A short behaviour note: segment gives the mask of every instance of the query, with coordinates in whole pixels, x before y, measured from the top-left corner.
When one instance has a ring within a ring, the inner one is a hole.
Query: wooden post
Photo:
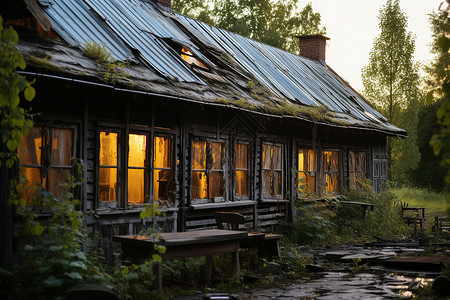
[[[212,265],[212,256],[205,256],[206,274],[206,286],[210,286],[211,284]]]

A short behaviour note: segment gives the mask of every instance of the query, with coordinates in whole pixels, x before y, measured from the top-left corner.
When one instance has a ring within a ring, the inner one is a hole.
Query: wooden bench
[[[368,209],[373,212],[375,204],[369,203],[358,202],[352,201],[339,201],[339,203],[343,204],[352,205],[356,205],[361,207],[361,213],[362,219],[364,219],[366,214],[366,212]]]
[[[260,256],[268,258],[275,257],[280,257],[279,246],[279,242],[283,236],[282,234],[269,233],[257,232],[248,232],[248,237],[240,243],[241,248],[256,248]],[[245,224],[245,216],[241,214],[233,212],[215,212],[215,217],[218,229],[240,230],[241,225]]]
[[[409,207],[409,203],[403,203],[401,206],[401,214],[402,218],[407,225],[414,225],[414,229],[416,232],[417,226],[419,226],[420,230],[423,230],[423,224],[425,220],[425,207]]]

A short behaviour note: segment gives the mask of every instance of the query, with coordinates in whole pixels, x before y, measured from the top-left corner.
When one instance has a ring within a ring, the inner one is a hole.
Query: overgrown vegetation
[[[35,97],[35,90],[32,86],[33,82],[29,82],[24,76],[18,74],[16,70],[19,69],[24,70],[26,66],[22,53],[15,48],[19,38],[15,30],[11,27],[3,28],[3,20],[0,15],[0,116],[0,130],[1,134],[0,163],[0,167],[5,167],[9,169],[13,174],[10,184],[10,202],[15,205],[24,204],[24,200],[20,196],[20,192],[19,159],[17,151],[21,143],[22,136],[26,135],[28,131],[33,125],[32,118],[20,105],[21,98],[30,101]]]
[[[374,193],[369,183],[362,183],[361,189],[355,190],[347,191],[334,202],[331,199],[329,203],[323,204],[312,204],[299,201],[297,207],[298,214],[295,221],[292,225],[291,233],[289,237],[293,241],[300,244],[321,245],[326,245],[344,243],[360,243],[373,240],[377,237],[388,240],[393,239],[398,239],[406,236],[410,233],[410,229],[405,226],[401,217],[400,206],[400,202],[395,195],[389,190],[383,192],[379,194]],[[360,205],[339,204],[339,199],[343,200],[356,202],[371,203],[375,205],[374,211],[367,211],[363,219],[363,217]],[[328,205],[328,209],[324,208]]]
[[[73,196],[81,183],[81,178],[71,177],[63,187],[64,192],[62,197],[56,198],[52,193],[45,191],[41,184],[34,189],[34,195],[31,205],[20,208],[17,212],[23,219],[25,234],[28,234],[28,241],[21,250],[19,263],[15,268],[14,273],[10,273],[3,270],[0,274],[0,282],[2,282],[2,292],[11,299],[58,299],[68,288],[81,284],[92,283],[112,288],[123,299],[155,299],[159,297],[153,288],[154,278],[153,267],[155,263],[161,262],[160,254],[165,252],[165,246],[156,246],[154,252],[150,254],[148,259],[139,264],[125,265],[118,257],[114,265],[108,265],[104,260],[102,251],[94,251],[88,254],[83,251],[83,245],[90,240],[83,231],[82,223],[85,215],[76,208],[81,203]],[[142,219],[153,217],[160,214],[157,206],[148,207],[141,214]],[[36,221],[36,207],[50,214],[49,219],[41,224]],[[77,168],[81,168],[80,163]]]
[[[445,193],[441,192],[441,193],[425,189],[421,189],[412,187],[404,187],[400,188],[396,188],[392,189],[392,193],[396,196],[397,200],[402,203],[408,203],[410,207],[426,207],[425,214],[426,219],[431,223],[436,215],[440,215],[442,217],[445,212],[446,208],[446,197]]]
[[[100,44],[90,41],[84,44],[84,54],[91,59],[100,64],[106,69],[103,76],[103,81],[114,85],[117,77],[128,77],[129,75],[125,73],[121,72],[119,68],[123,68],[127,66],[127,64],[119,61],[115,61],[111,53],[107,48],[105,44]]]

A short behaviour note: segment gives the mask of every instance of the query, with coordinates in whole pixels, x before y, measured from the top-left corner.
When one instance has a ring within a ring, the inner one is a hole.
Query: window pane
[[[144,203],[145,193],[145,170],[139,169],[129,169],[128,172],[128,203],[131,204],[140,204]]]
[[[131,167],[145,167],[146,155],[146,135],[130,134],[129,137],[129,151],[128,166]]]
[[[281,195],[282,187],[281,181],[282,177],[281,171],[276,171],[274,172],[273,185],[273,195]]]
[[[63,189],[62,184],[66,181],[68,177],[71,173],[71,169],[57,169],[53,168],[50,172],[48,180],[48,190],[54,194],[56,198],[60,199],[63,195],[64,187]]]
[[[212,169],[217,170],[223,169],[222,168],[222,143],[211,143],[211,147],[212,153],[213,162]]]
[[[304,172],[299,172],[298,175],[298,189],[303,192],[305,192],[307,189],[307,180]]]
[[[210,176],[209,177],[209,198],[222,197],[223,197],[224,193],[224,182],[223,173],[221,172],[211,172]]]
[[[273,152],[272,156],[273,164],[273,168],[277,170],[281,170],[282,166],[282,154],[281,147],[279,146],[273,146]]]
[[[20,164],[41,165],[41,150],[42,144],[41,127],[34,127],[29,130],[27,137],[22,137],[22,146],[19,154],[20,156]]]
[[[41,182],[40,173],[40,172],[39,168],[24,168],[23,173],[27,181],[26,186],[23,190],[22,197],[27,201],[27,205],[31,204],[32,196],[36,193],[31,189],[35,187],[37,183]]]
[[[207,198],[207,181],[206,172],[192,172],[192,188],[191,190],[193,199],[200,199]]]
[[[315,191],[315,186],[316,182],[315,181],[315,176],[312,176],[310,175],[306,177],[306,181],[307,191],[314,193],[315,193],[316,189]]]
[[[237,196],[244,196],[248,195],[248,172],[246,171],[236,171],[235,193],[236,195]]]
[[[305,168],[305,149],[299,149],[298,158],[298,171],[306,171]]]
[[[117,187],[117,169],[113,168],[100,168],[99,173],[99,198],[101,202],[106,201],[116,201]]]
[[[339,192],[339,168],[338,164],[339,162],[338,157],[339,159],[339,151],[323,151],[323,173],[324,171],[323,181],[325,188],[325,193],[334,192]]]
[[[57,129],[53,128],[51,131],[52,138],[51,166],[71,166],[72,148],[72,140],[73,133],[71,129]]]
[[[206,142],[201,142],[195,141],[197,142],[193,142],[192,152],[192,169],[195,169],[206,170]]]
[[[248,145],[246,144],[241,144],[237,143],[235,147],[236,155],[236,169],[248,169]]]
[[[272,148],[270,145],[264,144],[263,147],[263,168],[266,169],[271,169],[271,158]]]
[[[105,166],[117,166],[117,144],[118,134],[116,133],[100,132],[100,145],[99,164]]]
[[[154,173],[154,179],[153,177],[154,185],[154,199],[157,200],[169,200],[169,190],[171,175],[171,171],[169,170],[155,170]]]
[[[263,194],[265,195],[269,195],[273,194],[271,192],[272,172],[273,171],[268,170],[264,170],[263,173]]]
[[[157,168],[170,168],[171,160],[171,151],[170,153],[171,145],[171,139],[167,137],[155,137],[154,140],[154,167]]]
[[[334,192],[338,191],[338,176],[333,176],[333,174],[325,174],[326,180],[326,192]]]
[[[315,157],[315,153],[314,150],[309,149],[308,152],[308,170],[306,171],[316,171]]]

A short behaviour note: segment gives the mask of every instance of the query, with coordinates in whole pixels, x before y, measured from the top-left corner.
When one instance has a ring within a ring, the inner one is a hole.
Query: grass
[[[445,217],[448,204],[446,200],[446,196],[445,193],[437,193],[426,189],[422,189],[410,187],[404,187],[402,188],[396,188],[392,189],[392,191],[400,202],[404,203],[406,202],[411,207],[425,207],[425,216],[427,220],[432,220],[437,215],[441,217]]]

